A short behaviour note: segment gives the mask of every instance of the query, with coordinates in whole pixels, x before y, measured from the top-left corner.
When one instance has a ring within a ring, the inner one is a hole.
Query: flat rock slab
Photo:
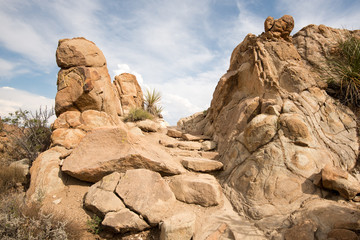
[[[122,199],[118,198],[114,192],[107,191],[100,188],[99,189],[99,184],[94,184],[89,190],[87,194],[85,196],[84,202],[84,206],[86,209],[91,211],[98,215],[98,216],[103,217],[109,212],[119,211],[120,210],[125,208],[125,206],[121,200]]]
[[[188,141],[179,141],[177,147],[178,145],[178,148],[185,150],[201,150],[202,148],[202,144],[198,142]]]
[[[169,185],[174,193],[176,198],[180,201],[187,203],[200,205],[204,207],[215,206],[221,204],[223,200],[222,190],[220,185],[214,176],[207,174],[184,174],[171,177]]]
[[[186,133],[185,133],[181,136],[184,140],[189,141],[199,141],[210,140],[211,138],[207,136],[201,135],[194,135]]]
[[[131,231],[142,231],[150,227],[147,223],[136,214],[128,209],[125,208],[121,210],[116,212],[111,212],[107,213],[102,223],[104,227],[109,229],[113,232],[118,233],[123,233]]]
[[[115,192],[121,197],[128,208],[138,213],[146,219],[153,226],[157,225],[161,221],[169,217],[176,201],[176,198],[168,185],[159,173],[154,172],[146,169],[135,169],[126,171],[125,175],[121,178]]]
[[[204,158],[186,157],[184,157],[181,162],[184,167],[191,170],[199,172],[209,172],[218,170],[222,169],[223,165],[221,162]]]
[[[180,131],[175,129],[169,128],[168,127],[167,134],[169,136],[175,138],[181,138],[183,133]]]
[[[174,215],[169,218],[164,220],[161,225],[161,231],[160,240],[188,240],[192,238],[194,234],[195,228],[196,215],[193,213],[189,212],[186,212],[175,215]]]
[[[85,136],[81,142],[73,151],[71,155],[64,160],[62,170],[72,176],[81,180],[91,182],[96,182],[106,175],[115,171],[120,172],[124,172],[129,169],[145,168],[168,175],[179,174],[186,171],[179,162],[175,161],[170,154],[164,151],[159,144],[155,144],[146,140],[145,138],[131,134],[124,127],[105,127],[95,129]]]
[[[147,119],[146,120],[140,121],[135,124],[143,131],[146,132],[157,132],[159,130],[160,126],[161,125],[151,120]]]

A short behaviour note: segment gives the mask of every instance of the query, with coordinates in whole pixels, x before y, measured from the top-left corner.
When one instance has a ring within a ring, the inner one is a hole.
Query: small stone
[[[184,212],[186,213],[181,213],[173,216],[164,220],[161,224],[161,229],[160,240],[188,240],[192,239],[195,229],[195,225],[196,217],[194,213]]]
[[[181,162],[184,167],[191,170],[201,172],[209,172],[218,170],[222,169],[223,165],[221,162],[213,160],[206,159],[204,158],[187,157],[183,158]]]
[[[135,213],[126,208],[124,208],[119,211],[115,212],[110,212],[106,214],[102,224],[105,228],[109,228],[112,231],[116,233],[123,233],[131,231],[142,231],[150,227],[148,224]]]

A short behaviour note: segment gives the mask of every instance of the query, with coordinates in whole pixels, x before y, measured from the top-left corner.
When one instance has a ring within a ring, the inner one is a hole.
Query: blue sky
[[[117,73],[128,72],[135,74],[143,88],[155,88],[162,93],[165,119],[173,125],[181,118],[209,108],[213,92],[219,79],[227,70],[232,50],[243,40],[247,33],[262,34],[264,21],[267,16],[278,18],[285,14],[291,14],[295,20],[295,27],[292,34],[309,24],[324,24],[335,28],[360,29],[360,1],[356,0],[278,0],[274,1],[264,0],[113,0],[27,0],[0,0],[0,115],[4,116],[18,108],[34,110],[41,105],[54,105],[58,67],[55,60],[55,53],[59,39],[82,36],[94,42],[103,52],[106,58],[110,75],[112,80]]]

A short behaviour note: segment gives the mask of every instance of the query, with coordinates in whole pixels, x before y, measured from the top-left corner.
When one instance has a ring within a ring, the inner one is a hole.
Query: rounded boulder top
[[[101,50],[92,42],[84,38],[80,37],[79,38],[67,39],[63,39],[59,40],[58,47],[56,53],[56,61],[58,66],[62,68],[66,68],[82,66],[89,67],[101,67],[106,65],[106,60]]]

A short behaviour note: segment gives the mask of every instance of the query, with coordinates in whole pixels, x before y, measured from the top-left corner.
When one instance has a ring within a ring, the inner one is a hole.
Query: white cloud
[[[117,69],[113,71],[115,75],[118,75],[124,73],[129,73],[135,75],[135,76],[137,80],[141,87],[142,85],[143,87],[143,79],[141,75],[137,72],[130,69],[129,65],[125,64],[118,64],[118,69]]]
[[[12,71],[14,71],[16,64],[14,63],[1,58],[0,59],[0,81],[1,79],[1,78],[10,76],[12,73]]]
[[[50,109],[54,106],[55,101],[52,99],[30,93],[29,92],[9,87],[0,87],[0,116],[4,117],[10,113],[20,109],[24,110],[28,110],[34,112],[40,108],[40,107]],[[53,120],[55,119],[50,119]]]

